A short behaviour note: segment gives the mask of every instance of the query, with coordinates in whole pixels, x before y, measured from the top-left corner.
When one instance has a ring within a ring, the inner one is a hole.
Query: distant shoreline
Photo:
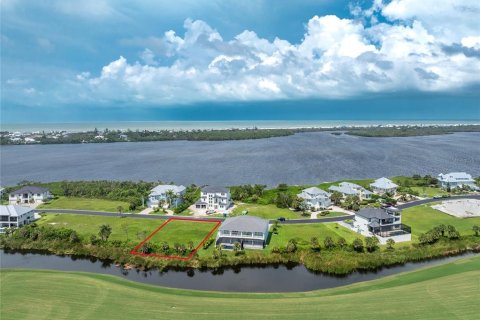
[[[329,132],[334,135],[340,135],[345,134],[354,136],[369,137],[405,137],[439,135],[461,132],[480,132],[480,125],[388,125],[364,126],[320,127],[312,127],[277,129],[247,128],[174,130],[170,129],[156,130],[122,130],[108,129],[72,132],[66,131],[45,131],[19,132],[2,131],[0,135],[0,145],[64,144],[106,143],[131,142],[174,141],[221,141],[262,139],[289,136],[299,133],[314,132]]]

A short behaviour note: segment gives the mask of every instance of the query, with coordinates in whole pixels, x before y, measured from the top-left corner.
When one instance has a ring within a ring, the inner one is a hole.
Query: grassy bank
[[[118,212],[119,207],[121,207],[123,212],[128,211],[129,206],[128,202],[112,200],[89,198],[67,197],[59,197],[39,206],[38,209],[63,209],[86,210],[100,211],[113,212]]]
[[[257,294],[223,293],[193,291],[163,288],[128,281],[112,276],[86,273],[26,270],[2,270],[0,275],[2,300],[1,307],[2,319],[153,319],[162,316],[169,319],[296,319],[377,319],[386,318],[396,320],[427,319],[476,319],[480,310],[478,302],[480,298],[480,257],[471,257],[442,265],[339,288],[301,293]]]

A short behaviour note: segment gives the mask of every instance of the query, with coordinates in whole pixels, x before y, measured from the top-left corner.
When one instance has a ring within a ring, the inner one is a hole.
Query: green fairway
[[[480,217],[472,218],[460,218],[454,217],[440,211],[430,208],[431,204],[427,205],[421,205],[406,209],[402,211],[402,223],[406,224],[412,227],[412,240],[416,240],[419,234],[424,233],[441,224],[452,225],[463,235],[469,235],[473,234],[472,228],[474,224],[480,225]]]
[[[118,207],[121,206],[123,212],[128,211],[129,203],[121,201],[117,201],[101,199],[82,198],[74,197],[59,197],[56,199],[54,199],[47,203],[43,204],[38,207],[40,209],[61,209],[84,210],[100,211],[113,212],[119,212]]]
[[[166,242],[172,246],[173,244],[177,243],[186,245],[189,241],[193,242],[195,246],[199,244],[209,233],[213,229],[217,226],[215,222],[201,222],[181,220],[171,220],[150,239],[149,242],[155,243],[159,244],[163,242]]]
[[[323,223],[321,224],[304,224],[282,225],[278,225],[278,234],[273,234],[269,243],[268,249],[269,248],[285,246],[290,239],[295,239],[299,247],[310,247],[310,239],[316,236],[323,246],[323,240],[328,236],[329,236],[336,240],[341,237],[345,238],[350,244],[356,237],[363,238],[362,236],[336,223]]]
[[[87,215],[59,214],[47,214],[37,221],[38,225],[47,224],[57,227],[63,227],[75,230],[81,235],[87,238],[92,234],[97,235],[101,225],[106,224],[112,226],[112,233],[109,239],[114,240],[142,240],[160,226],[165,220],[153,219],[110,217]]]
[[[27,270],[1,270],[1,320],[34,319],[186,319],[315,319],[386,319],[399,320],[477,319],[480,311],[480,257],[476,256],[442,265],[339,288],[301,293],[255,294],[204,292],[163,288],[128,281],[112,276],[87,273]]]

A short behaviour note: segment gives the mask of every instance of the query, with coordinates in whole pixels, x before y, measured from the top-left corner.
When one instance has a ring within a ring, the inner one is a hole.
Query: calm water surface
[[[129,280],[168,287],[185,289],[240,292],[297,292],[338,287],[358,282],[376,279],[390,275],[456,260],[469,254],[424,262],[410,263],[400,266],[384,268],[378,271],[362,272],[356,272],[344,277],[338,277],[310,272],[303,265],[289,266],[245,267],[233,269],[226,269],[219,271],[201,271],[197,270],[181,271],[170,271],[161,273],[155,270],[145,272],[137,270],[123,270],[108,262],[103,262],[96,259],[90,259],[71,256],[59,256],[34,253],[10,253],[0,250],[1,268],[50,269],[54,270],[91,272],[118,276]]]
[[[99,179],[171,181],[181,184],[198,184],[231,185],[249,183],[259,183],[271,186],[283,182],[291,184],[311,184],[342,179],[356,179],[398,175],[427,174],[436,175],[441,172],[466,171],[476,176],[480,175],[480,133],[459,133],[448,135],[396,138],[371,138],[342,135],[338,136],[325,132],[297,134],[293,136],[256,140],[226,141],[179,141],[70,145],[39,145],[1,146],[1,185],[10,185],[23,180],[45,181]]]

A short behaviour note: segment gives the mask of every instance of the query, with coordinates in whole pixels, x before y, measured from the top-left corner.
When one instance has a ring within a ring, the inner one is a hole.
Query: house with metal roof
[[[52,198],[52,195],[48,189],[46,188],[34,186],[26,186],[14,191],[9,194],[9,203],[13,205],[18,204],[23,204],[40,203],[48,200]]]
[[[375,236],[379,239],[381,243],[385,243],[389,238],[393,238],[396,242],[407,241],[411,241],[411,228],[401,223],[401,210],[395,207],[379,208],[374,208],[366,207],[355,213],[355,217],[353,223],[354,230],[359,233],[366,236]]]
[[[179,186],[175,185],[159,185],[154,188],[151,191],[148,198],[147,205],[150,207],[157,207],[161,206],[167,208],[173,206],[177,206],[182,203],[183,199],[182,197],[185,192],[186,187],[182,185]]]
[[[228,210],[231,205],[232,205],[231,196],[229,189],[225,187],[211,186],[207,186],[202,188],[200,198],[195,204],[196,209],[217,210]]]
[[[35,220],[34,210],[32,208],[15,205],[0,205],[0,233],[4,233],[5,228],[14,227],[19,227]]]
[[[269,221],[258,217],[252,216],[245,215],[225,219],[219,228],[216,239],[216,245],[226,249],[233,249],[233,247],[236,242],[240,243],[242,248],[255,249],[263,249],[267,243],[269,228]]]
[[[351,196],[358,196],[361,200],[366,199],[370,199],[372,194],[374,194],[372,192],[359,185],[353,183],[347,182],[342,182],[337,186],[333,185],[328,188],[329,191],[334,192],[340,192],[344,197]]]
[[[398,187],[398,185],[394,183],[390,179],[383,177],[376,180],[372,183],[370,185],[374,193],[381,194],[389,193],[390,194],[395,194]]]
[[[445,174],[440,173],[438,176],[438,180],[440,187],[445,189],[449,188],[452,189],[459,188],[468,187],[474,190],[478,190],[479,189],[471,175],[465,172],[453,172]]]
[[[332,205],[330,198],[331,194],[319,188],[315,187],[311,187],[306,189],[305,189],[300,193],[297,196],[304,201],[304,203],[314,211],[327,208]]]

